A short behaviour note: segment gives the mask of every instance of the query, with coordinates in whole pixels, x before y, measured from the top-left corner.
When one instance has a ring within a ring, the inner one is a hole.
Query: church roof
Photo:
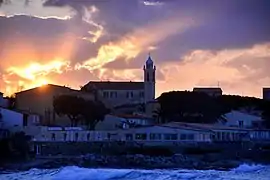
[[[108,90],[139,90],[144,89],[144,82],[134,82],[116,81],[91,81],[85,85],[82,89],[87,89],[85,90],[91,89]]]

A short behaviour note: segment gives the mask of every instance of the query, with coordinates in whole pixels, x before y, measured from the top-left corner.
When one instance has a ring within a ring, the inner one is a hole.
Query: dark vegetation
[[[30,136],[26,136],[23,132],[18,132],[7,138],[1,139],[0,142],[0,164],[5,162],[9,162],[14,161],[14,162],[26,160],[30,158],[31,153],[30,144],[30,140],[31,140]]]
[[[97,123],[104,120],[105,115],[109,113],[109,109],[107,109],[103,103],[99,101],[94,101],[86,100],[80,97],[68,95],[62,95],[55,97],[53,104],[55,112],[60,116],[66,116],[70,119],[71,123],[71,126],[77,126],[80,122],[86,124],[89,129],[94,130]]]
[[[212,148],[200,147],[189,147],[184,149],[184,154],[188,154],[193,155],[200,154],[215,153],[221,153],[222,149],[218,148],[214,148],[210,147]]]
[[[160,106],[158,110],[154,112],[156,117],[160,123],[164,123],[174,121],[184,122],[199,123],[212,123],[218,120],[225,120],[223,115],[233,110],[244,110],[251,113],[257,111],[262,113],[262,116],[265,120],[266,126],[270,127],[270,101],[268,101],[252,97],[246,97],[230,95],[224,95],[217,97],[211,97],[206,94],[197,92],[181,91],[173,91],[171,92],[163,93],[158,99]]]

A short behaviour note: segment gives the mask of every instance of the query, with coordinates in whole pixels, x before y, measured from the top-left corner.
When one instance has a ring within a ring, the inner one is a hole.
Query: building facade
[[[270,100],[270,88],[263,88],[262,92],[263,90],[262,94],[263,92],[263,99],[266,100]]]
[[[1,128],[6,129],[12,132],[19,131],[23,129],[25,127],[38,126],[40,123],[40,116],[36,114],[32,114],[30,113],[12,110],[0,107],[0,111],[1,121],[0,119],[1,124]]]
[[[155,99],[155,74],[156,68],[150,56],[149,56],[143,68],[144,74],[144,81],[140,82],[134,82],[130,81],[125,82],[119,81],[120,82],[112,81],[90,81],[89,83],[82,87],[82,91],[90,92],[96,94],[96,97],[103,101],[106,104],[111,107],[113,107],[125,104],[134,103],[147,103],[147,102]]]
[[[262,127],[263,123],[264,120],[259,116],[252,115],[238,111],[233,110],[233,111],[230,112],[224,115],[225,121],[221,120],[218,124],[222,124],[222,125],[230,127],[247,128],[258,128]]]
[[[74,90],[64,86],[61,86],[49,84],[47,85],[31,89],[16,93],[16,99],[15,106],[17,110],[22,111],[26,111],[31,113],[35,113],[40,115],[42,124],[45,125],[56,125],[65,126],[70,125],[70,121],[67,116],[61,117],[57,115],[54,111],[53,104],[54,97],[58,96],[59,95],[72,95],[81,97],[85,99],[91,100],[95,99],[94,98],[93,94],[89,93],[85,93],[77,90]]]

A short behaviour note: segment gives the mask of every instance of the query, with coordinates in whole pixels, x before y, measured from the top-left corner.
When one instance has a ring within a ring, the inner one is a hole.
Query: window
[[[129,98],[129,92],[127,92],[126,95],[127,98]]]
[[[109,92],[103,92],[103,96],[104,98],[108,98],[109,96]]]
[[[114,96],[114,92],[110,92],[110,98],[113,98]]]
[[[87,136],[87,141],[91,140],[90,139],[90,133],[88,133]]]
[[[114,92],[114,97],[117,98],[117,92]]]
[[[131,134],[126,134],[126,140],[130,140],[128,141],[133,140],[133,135]]]
[[[153,73],[153,82],[155,82],[155,70]]]
[[[187,135],[185,134],[181,134],[180,136],[180,140],[186,140],[187,139]]]
[[[238,121],[239,127],[243,127],[244,126],[244,122],[242,121]]]
[[[55,134],[55,133],[52,133],[52,140],[55,141],[55,137],[56,139]]]
[[[139,95],[140,98],[144,98],[144,92],[140,92]]]
[[[133,92],[130,92],[130,97],[133,98]]]
[[[151,132],[150,136],[150,140],[161,140],[161,134],[152,134]]]
[[[143,134],[145,133],[141,134],[136,134],[136,140],[146,140],[147,138],[147,134]]]
[[[65,142],[67,138],[67,134],[65,133],[64,133],[64,140]]]
[[[78,133],[75,133],[75,141],[78,141]]]
[[[147,75],[146,80],[148,83],[150,78],[149,76],[149,73],[147,71]]]
[[[23,126],[27,126],[28,124],[28,115],[27,114],[23,114]]]
[[[194,134],[188,134],[187,137],[188,140],[194,140]]]
[[[194,134],[180,134],[180,140],[194,140],[194,136],[195,138]]]
[[[167,140],[177,140],[177,134],[164,134],[164,139]]]

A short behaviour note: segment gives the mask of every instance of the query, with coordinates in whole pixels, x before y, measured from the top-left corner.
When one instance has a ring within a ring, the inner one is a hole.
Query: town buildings
[[[264,121],[261,116],[252,115],[250,114],[239,111],[234,110],[230,112],[223,115],[223,119],[218,122],[217,124],[218,124],[230,127],[248,128],[261,128],[263,124],[263,120]]]
[[[120,105],[134,103],[146,103],[155,99],[155,84],[156,80],[155,75],[156,67],[152,61],[150,54],[143,68],[144,74],[144,80],[140,82],[135,82],[129,81],[125,82],[121,81],[115,82],[117,81],[91,81],[82,87],[82,91],[93,93],[108,105],[111,107],[115,107]]]
[[[54,97],[58,96],[59,95],[72,95],[82,97],[89,100],[93,100],[94,98],[93,94],[89,93],[81,92],[83,91],[76,90],[63,86],[49,84],[43,86],[23,91],[16,93],[16,100],[15,105],[17,110],[24,111],[31,113],[39,114],[41,118],[41,123],[44,125],[56,125],[67,126],[71,123],[67,117],[60,117],[54,112],[53,103]]]
[[[29,126],[36,126],[40,125],[40,117],[39,115],[30,113],[26,111],[21,111],[8,109],[6,108],[0,107],[0,117],[1,115],[0,122],[1,128],[4,129],[14,132],[18,131],[23,130],[24,127]]]

